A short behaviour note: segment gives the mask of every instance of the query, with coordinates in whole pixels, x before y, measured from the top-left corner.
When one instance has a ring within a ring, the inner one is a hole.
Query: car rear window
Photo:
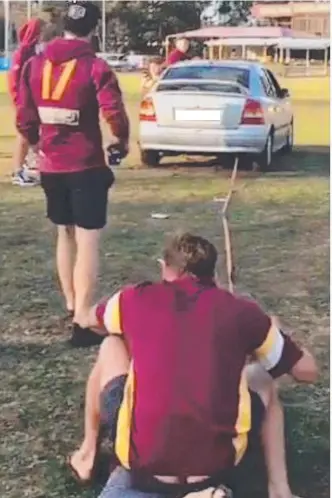
[[[238,86],[235,82],[226,82],[218,83],[199,81],[196,80],[191,83],[189,81],[187,82],[179,83],[168,81],[169,82],[161,81],[155,90],[158,92],[199,92],[227,93],[238,94],[243,94],[242,87]]]
[[[212,80],[219,80],[235,82],[240,84],[249,89],[249,70],[244,68],[222,66],[196,65],[194,66],[185,66],[170,68],[163,76],[162,80],[181,79],[188,79],[203,80],[207,79]]]

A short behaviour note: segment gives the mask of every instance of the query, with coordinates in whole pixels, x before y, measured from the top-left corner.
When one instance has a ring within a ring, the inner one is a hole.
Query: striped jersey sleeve
[[[247,345],[249,355],[253,355],[262,366],[273,378],[277,378],[285,374],[290,373],[292,369],[301,358],[303,353],[293,340],[274,324],[270,317],[253,301],[243,300],[241,314],[241,336],[245,338]]]
[[[121,290],[109,298],[104,299],[97,304],[96,310],[96,314],[98,322],[101,328],[105,328],[110,334],[123,335],[121,313]]]

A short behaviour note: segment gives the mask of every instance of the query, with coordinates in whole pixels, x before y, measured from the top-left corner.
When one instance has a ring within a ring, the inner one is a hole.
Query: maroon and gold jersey
[[[132,360],[123,400],[119,413],[115,449],[118,457],[124,467],[140,470],[154,475],[183,476],[209,475],[234,466],[240,461],[246,450],[251,423],[251,399],[243,369],[249,355],[253,355],[272,376],[279,376],[290,371],[303,354],[292,340],[273,325],[271,320],[256,303],[233,295],[213,284],[204,285],[192,278],[184,278],[173,282],[148,283],[123,289],[98,307],[97,312],[110,334],[124,334]]]

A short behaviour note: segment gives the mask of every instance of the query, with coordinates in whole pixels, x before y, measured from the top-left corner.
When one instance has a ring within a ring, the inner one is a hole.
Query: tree
[[[204,23],[207,24],[235,26],[246,24],[250,18],[251,14],[251,10],[253,3],[252,1],[246,1],[232,0],[228,1],[218,0],[212,0],[207,7],[203,16]]]
[[[188,1],[181,2],[159,1],[122,1],[120,2],[113,2],[108,7],[107,20],[108,48],[117,50],[121,49],[148,52],[156,52],[168,34],[180,32],[200,27],[201,21],[201,14],[205,7],[204,2]]]

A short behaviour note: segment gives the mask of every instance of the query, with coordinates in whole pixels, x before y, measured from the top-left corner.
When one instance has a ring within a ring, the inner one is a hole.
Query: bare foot
[[[73,453],[69,460],[69,464],[72,470],[76,475],[78,480],[82,482],[88,482],[91,478],[94,465],[95,457],[95,451],[90,451],[92,450],[86,451],[82,446],[80,449]]]

